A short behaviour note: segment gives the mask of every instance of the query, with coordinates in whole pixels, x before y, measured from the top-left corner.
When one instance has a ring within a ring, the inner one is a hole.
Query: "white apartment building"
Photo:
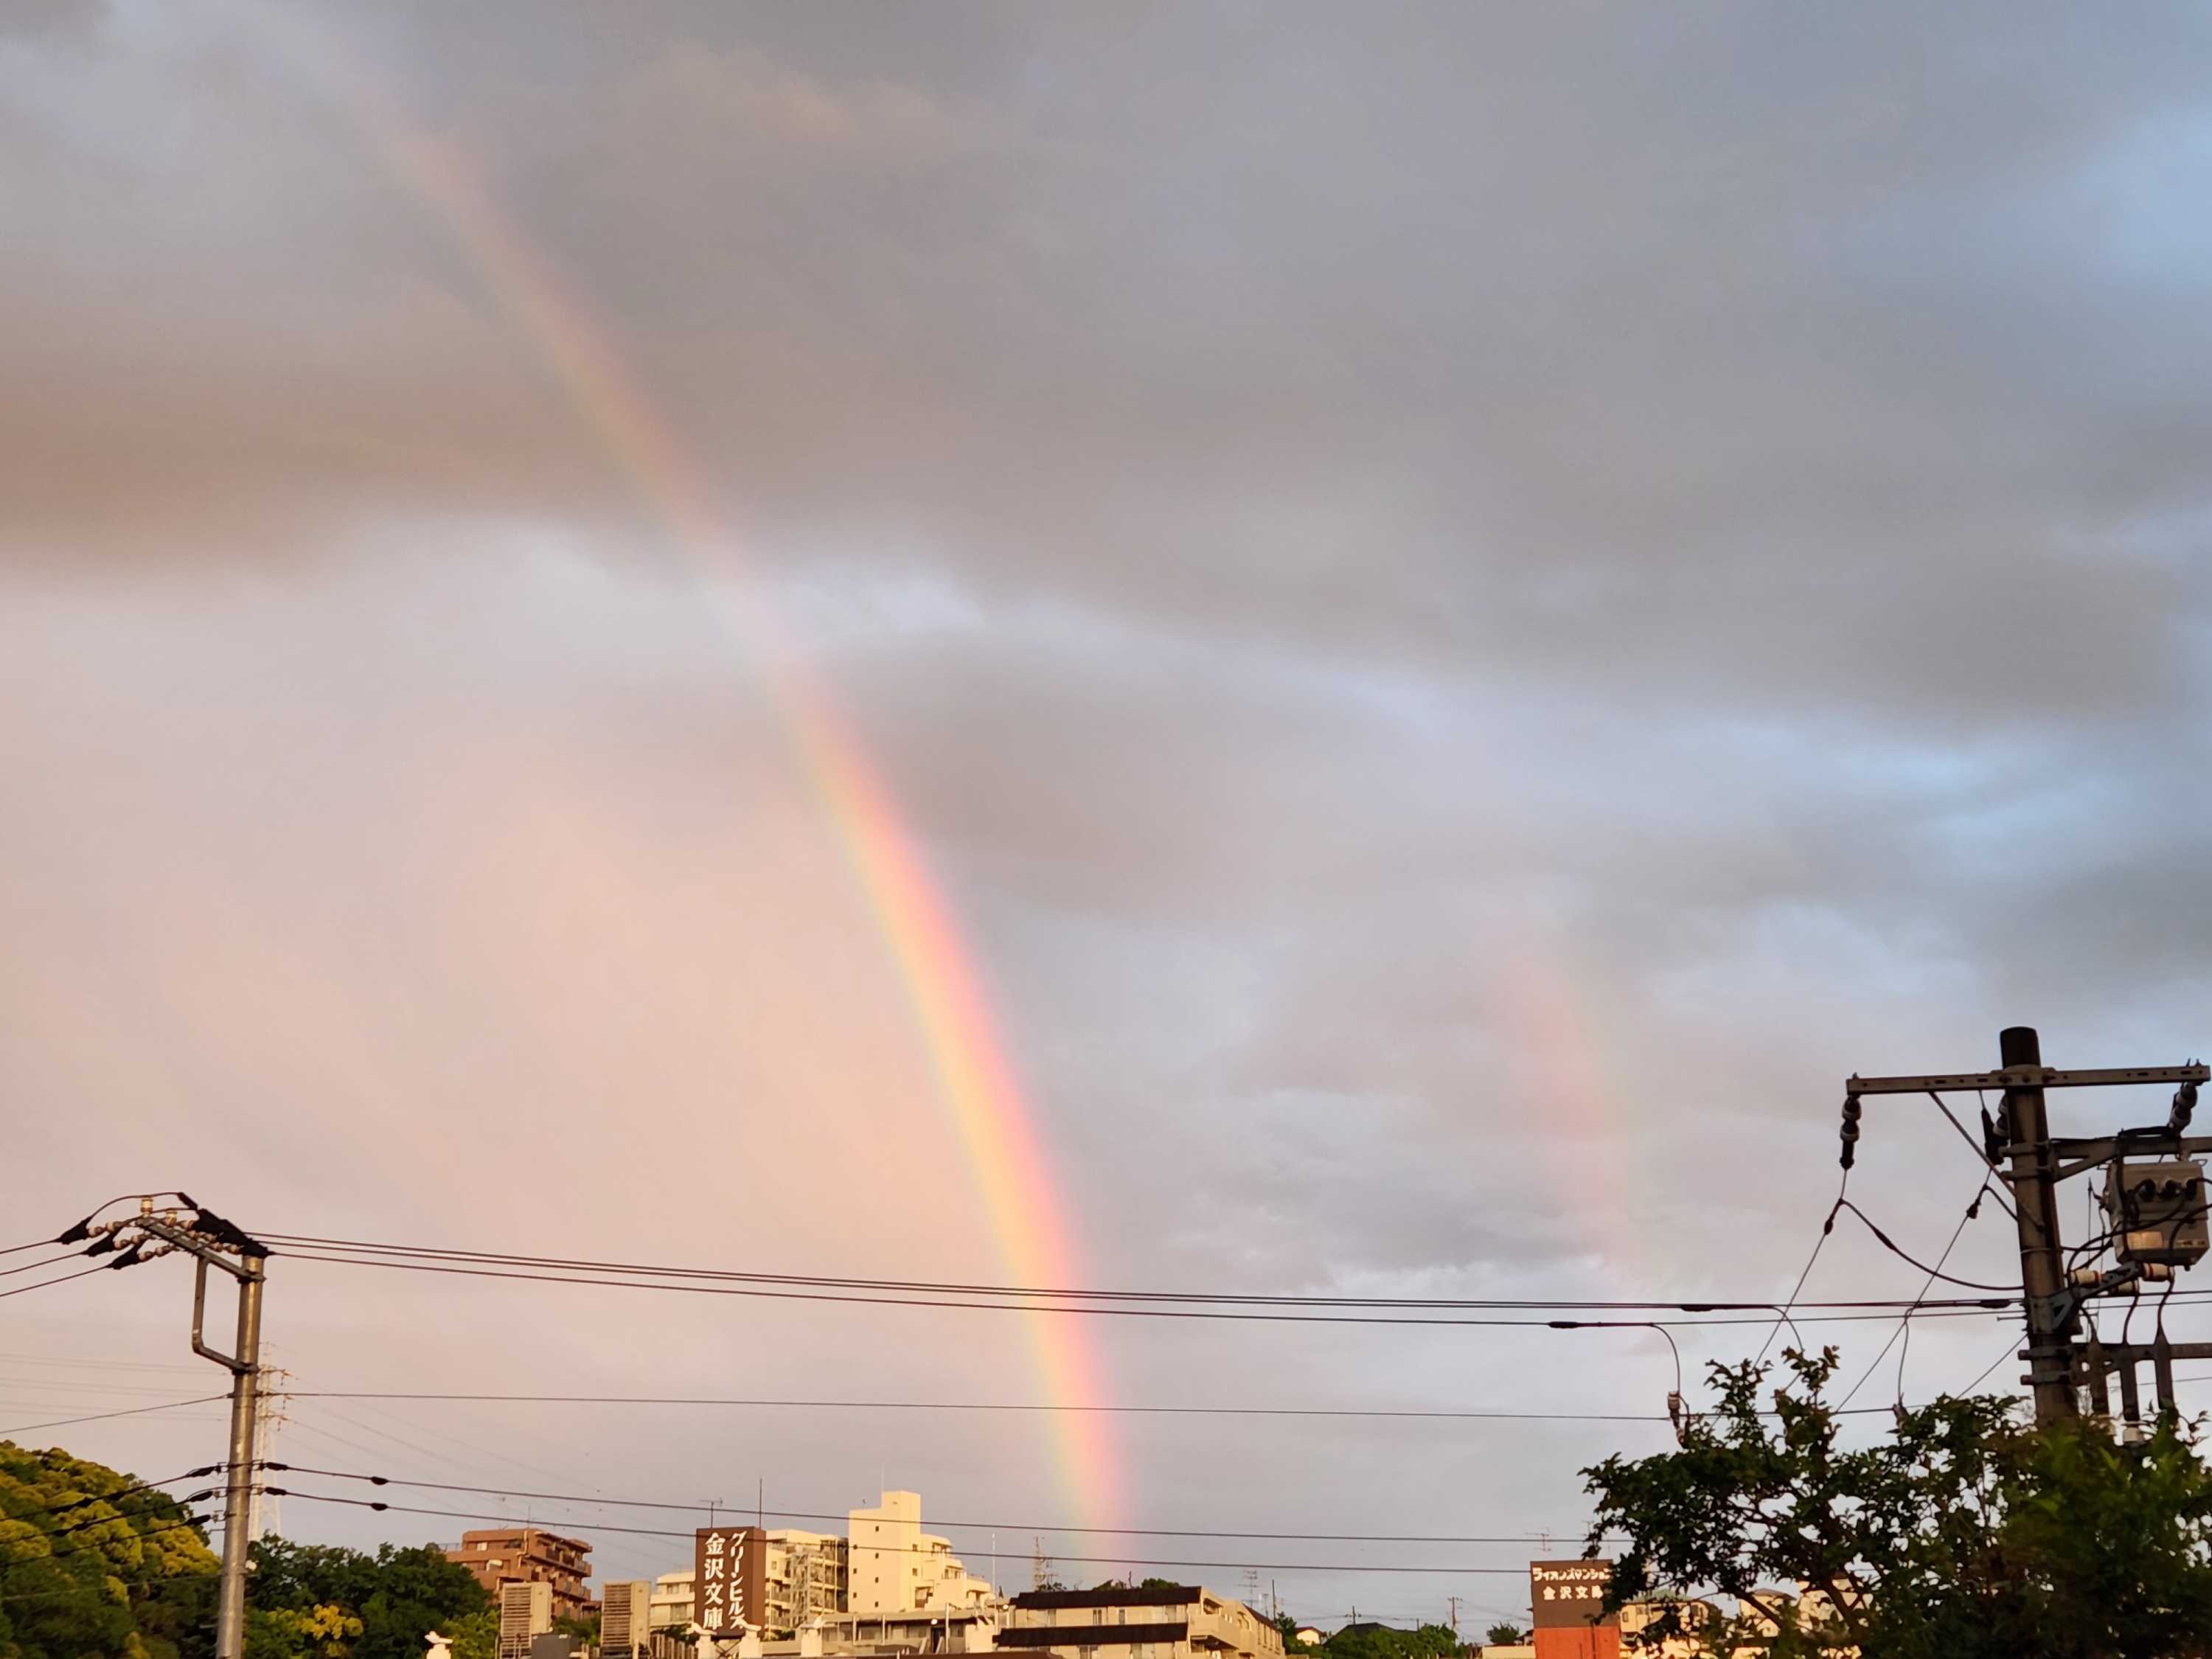
[[[1030,1592],[1012,1598],[1008,1624],[996,1637],[1000,1650],[1021,1650],[1026,1659],[1281,1659],[1285,1652],[1279,1631],[1242,1602],[1192,1585],[1152,1588]]]
[[[696,1569],[688,1568],[657,1576],[649,1595],[648,1630],[655,1631],[679,1629],[693,1622],[696,1607]]]
[[[969,1572],[947,1539],[922,1532],[920,1495],[910,1492],[885,1492],[875,1508],[855,1509],[848,1513],[846,1609],[854,1613],[878,1615],[918,1612],[961,1612],[982,1608],[994,1598],[992,1585]]]

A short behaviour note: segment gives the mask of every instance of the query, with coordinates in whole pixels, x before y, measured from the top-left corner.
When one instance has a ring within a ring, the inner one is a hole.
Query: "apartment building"
[[[445,1551],[447,1559],[466,1567],[496,1602],[507,1584],[543,1583],[550,1588],[553,1617],[581,1616],[598,1610],[598,1603],[586,1594],[592,1547],[587,1541],[532,1528],[473,1530],[464,1533],[459,1547]]]
[[[1279,1629],[1242,1602],[1194,1585],[1029,1593],[1012,1597],[1007,1626],[996,1636],[997,1647],[1054,1659],[1282,1659],[1284,1649]]]
[[[795,1631],[817,1618],[844,1613],[848,1607],[849,1545],[847,1538],[781,1528],[766,1533],[765,1589],[766,1626],[774,1630]]]
[[[653,1584],[644,1581],[610,1581],[601,1587],[600,1659],[635,1659],[645,1649],[649,1631]]]
[[[947,1539],[922,1532],[920,1495],[903,1491],[883,1492],[878,1506],[852,1510],[848,1514],[846,1610],[856,1613],[874,1614],[978,1610],[995,1597],[991,1583],[969,1573]]]
[[[503,1583],[495,1594],[498,1610],[497,1659],[529,1659],[534,1641],[550,1632],[554,1613],[551,1586],[541,1581]]]
[[[999,1625],[992,1611],[829,1615],[815,1621],[790,1640],[769,1642],[763,1659],[902,1659],[903,1656],[985,1654],[995,1652]]]

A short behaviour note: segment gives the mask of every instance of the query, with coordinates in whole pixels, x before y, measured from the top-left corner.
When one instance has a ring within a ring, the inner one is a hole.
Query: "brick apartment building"
[[[532,1528],[465,1531],[459,1547],[446,1551],[447,1559],[465,1567],[496,1601],[504,1584],[544,1583],[550,1587],[554,1617],[580,1616],[598,1610],[598,1604],[586,1594],[592,1547],[587,1541]]]

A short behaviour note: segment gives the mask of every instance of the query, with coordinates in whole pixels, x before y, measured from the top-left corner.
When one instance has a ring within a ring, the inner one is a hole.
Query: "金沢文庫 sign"
[[[1577,1559],[1566,1561],[1531,1562],[1530,1570],[1531,1607],[1534,1625],[1537,1629],[1618,1625],[1616,1616],[1601,1616],[1604,1595],[1611,1580],[1612,1563],[1601,1560]]]
[[[765,1601],[765,1535],[758,1527],[697,1528],[695,1536],[694,1618],[708,1632],[719,1633],[761,1626]]]

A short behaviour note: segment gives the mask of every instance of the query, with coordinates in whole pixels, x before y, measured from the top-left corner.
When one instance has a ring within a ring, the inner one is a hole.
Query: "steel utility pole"
[[[193,1352],[231,1371],[233,1382],[215,1659],[244,1659],[245,1591],[255,1474],[261,1316],[266,1248],[211,1212],[199,1210],[190,1225],[181,1224],[172,1212],[156,1215],[150,1200],[142,1200],[142,1212],[128,1224],[197,1258],[191,1337]],[[210,1348],[204,1340],[208,1267],[212,1265],[232,1276],[239,1285],[234,1352],[227,1353]]]
[[[2212,1138],[2185,1135],[2199,1086],[2212,1079],[2212,1068],[2194,1061],[2182,1066],[2059,1071],[2042,1065],[2037,1030],[2021,1025],[2000,1032],[2001,1070],[1987,1073],[1848,1079],[1843,1118],[1843,1166],[1848,1170],[1855,1156],[1864,1096],[1926,1092],[1941,1106],[1946,1091],[2001,1091],[2003,1104],[1994,1123],[1984,1114],[1984,1144],[1977,1149],[1992,1172],[2009,1188],[2016,1214],[2027,1342],[2022,1352],[2039,1425],[2080,1416],[2077,1384],[2087,1382],[2101,1401],[2106,1370],[2122,1367],[2124,1390],[2133,1398],[2135,1362],[2148,1358],[2167,1367],[2160,1375],[2162,1405],[2172,1406],[2167,1379],[2172,1358],[2195,1358],[2195,1345],[2104,1347],[2093,1340],[2079,1352],[2074,1340],[2084,1301],[2135,1287],[2145,1278],[2172,1279],[2172,1261],[2185,1265],[2204,1253],[2200,1241],[2194,1255],[2173,1255],[2180,1220],[2203,1218],[2203,1205],[2146,1233],[2114,1230],[2122,1241],[2123,1268],[2102,1275],[2093,1268],[2068,1272],[2059,1224],[2057,1188],[2064,1180],[2106,1165],[2120,1170],[2128,1158],[2183,1159],[2212,1150]],[[2168,1084],[2179,1085],[2167,1124],[2095,1138],[2053,1138],[2049,1132],[2045,1094],[2047,1089]],[[2135,1256],[2139,1238],[2153,1254]]]

